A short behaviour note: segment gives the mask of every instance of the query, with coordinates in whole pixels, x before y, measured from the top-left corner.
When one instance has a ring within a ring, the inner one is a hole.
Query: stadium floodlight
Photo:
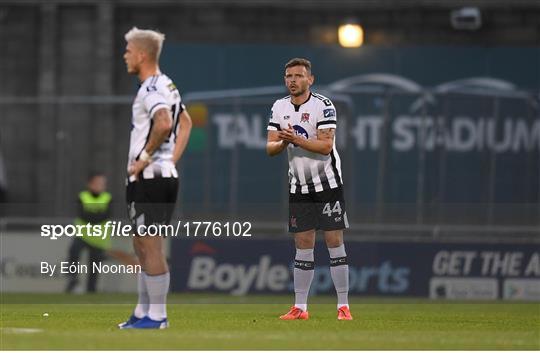
[[[338,37],[339,43],[342,47],[351,48],[355,48],[359,47],[363,44],[364,38],[364,32],[362,27],[357,23],[351,21],[347,23],[340,25],[338,29]]]

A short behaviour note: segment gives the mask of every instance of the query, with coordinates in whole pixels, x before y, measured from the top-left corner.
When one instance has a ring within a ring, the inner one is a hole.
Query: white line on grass
[[[20,328],[7,327],[3,328],[0,328],[1,331],[5,333],[23,334],[38,333],[43,332],[43,329],[35,328]]]

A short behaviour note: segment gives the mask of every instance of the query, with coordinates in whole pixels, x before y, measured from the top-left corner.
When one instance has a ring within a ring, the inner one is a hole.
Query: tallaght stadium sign
[[[513,153],[540,151],[540,119],[535,120],[508,116],[504,118],[496,119],[489,117],[456,116],[452,117],[412,115],[403,114],[391,118],[388,124],[388,136],[391,148],[400,152],[411,152],[422,145],[427,152],[441,148],[454,152],[492,151],[496,153],[515,152]],[[254,114],[250,116],[243,114],[217,113],[211,118],[217,129],[217,145],[223,149],[231,149],[237,146],[249,149],[264,149],[266,145],[266,120],[259,114]],[[360,115],[350,122],[344,119],[338,122],[338,129],[343,129],[349,136],[345,135],[346,139],[338,140],[344,135],[337,134],[338,146],[350,143],[359,150],[378,150],[383,142],[385,123],[384,117],[377,115]]]
[[[409,152],[421,147],[426,151],[443,150],[459,153],[486,151],[497,153],[524,153],[540,151],[540,104],[537,93],[521,90],[513,83],[494,77],[473,77],[444,82],[432,87],[425,87],[409,78],[387,73],[370,73],[345,78],[315,90],[331,98],[337,108],[338,128],[336,132],[336,142],[339,148],[352,147],[358,150],[373,151],[385,145],[396,152]],[[205,107],[218,148],[223,149],[243,148],[250,149],[264,149],[266,145],[266,129],[271,105],[274,99],[285,94],[282,85],[256,88],[201,92],[190,94],[188,100],[199,102]]]

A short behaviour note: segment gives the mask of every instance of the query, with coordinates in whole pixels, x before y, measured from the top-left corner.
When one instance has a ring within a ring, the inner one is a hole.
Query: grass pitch
[[[355,320],[348,322],[337,322],[334,298],[314,298],[309,307],[310,317],[308,321],[281,322],[277,317],[288,310],[290,297],[277,296],[229,297],[211,295],[171,295],[168,313],[171,326],[168,330],[118,330],[116,324],[126,319],[133,308],[134,296],[103,294],[91,296],[41,295],[23,295],[3,294],[1,309],[0,348],[4,350],[13,349],[63,349],[78,350],[95,349],[153,350],[216,349],[309,349],[313,350],[328,349],[393,349],[408,350],[412,349],[507,350],[540,350],[540,303],[460,303],[420,300],[355,299],[351,307]]]

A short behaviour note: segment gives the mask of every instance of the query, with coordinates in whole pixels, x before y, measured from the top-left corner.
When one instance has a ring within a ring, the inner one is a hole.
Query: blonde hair
[[[125,40],[128,42],[134,42],[141,49],[150,55],[151,58],[158,62],[163,43],[165,39],[165,35],[157,31],[141,29],[134,27],[125,34]]]

